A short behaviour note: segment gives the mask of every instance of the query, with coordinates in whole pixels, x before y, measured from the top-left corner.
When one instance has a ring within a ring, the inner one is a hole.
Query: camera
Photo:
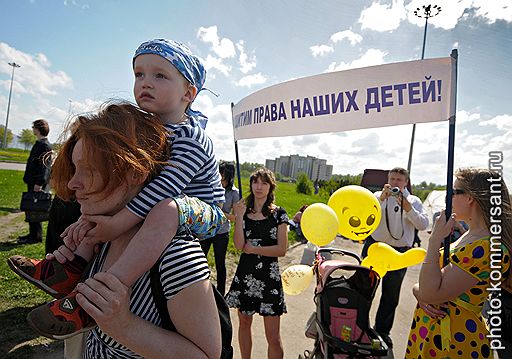
[[[402,193],[399,187],[394,187],[390,189],[391,193],[391,195],[396,197],[398,196]]]

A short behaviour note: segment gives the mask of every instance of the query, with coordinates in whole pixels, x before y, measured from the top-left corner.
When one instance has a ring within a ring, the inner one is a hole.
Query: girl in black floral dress
[[[274,197],[275,181],[273,173],[265,168],[261,168],[252,174],[250,178],[250,193],[247,198],[241,200],[232,207],[236,218],[234,237],[234,243],[236,248],[243,251],[230,289],[226,297],[229,307],[238,308],[239,320],[239,344],[242,358],[250,358],[252,346],[251,329],[252,315],[257,313],[263,316],[268,348],[268,358],[283,358],[283,350],[279,332],[281,315],[286,312],[286,308],[277,258],[286,255],[288,238],[287,233],[288,216],[285,210],[274,205]]]

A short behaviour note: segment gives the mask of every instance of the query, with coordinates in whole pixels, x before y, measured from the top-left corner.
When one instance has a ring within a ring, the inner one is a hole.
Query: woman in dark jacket
[[[47,121],[40,119],[33,122],[32,128],[33,132],[37,139],[31,150],[27,163],[23,181],[27,184],[27,188],[29,192],[33,191],[36,192],[45,190],[47,186],[49,177],[49,160],[50,162],[49,154],[52,150],[47,138],[49,131],[49,126]],[[23,244],[28,244],[37,243],[42,241],[42,227],[41,222],[29,222],[29,234],[18,238],[18,243]]]

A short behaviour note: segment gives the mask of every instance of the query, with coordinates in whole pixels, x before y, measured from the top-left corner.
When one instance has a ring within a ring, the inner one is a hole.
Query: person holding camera
[[[369,246],[376,242],[382,242],[389,245],[399,252],[403,253],[412,248],[414,240],[415,230],[425,230],[428,225],[428,217],[423,208],[421,200],[417,197],[409,193],[406,187],[409,181],[408,171],[403,168],[397,167],[390,170],[388,174],[388,182],[384,186],[382,191],[374,192],[380,203],[382,212],[382,218],[378,227],[373,234],[365,240],[362,252],[362,259],[367,256]],[[393,324],[396,309],[399,301],[401,287],[407,268],[389,272],[382,278],[382,294],[375,320],[375,329],[381,336],[391,349],[393,344],[389,335]]]

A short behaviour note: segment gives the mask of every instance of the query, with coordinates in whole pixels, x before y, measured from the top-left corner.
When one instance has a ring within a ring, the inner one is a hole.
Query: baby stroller
[[[316,259],[313,265],[317,283],[314,300],[317,309],[310,318],[306,327],[306,336],[315,340],[314,349],[305,351],[298,359],[306,359],[376,358],[386,356],[388,352],[388,347],[382,338],[369,326],[369,313],[372,301],[380,281],[379,275],[374,271],[366,267],[360,266],[361,261],[358,255],[351,252],[333,248],[319,248],[316,253]],[[335,259],[327,260],[321,255],[326,253],[352,257],[357,262]]]

